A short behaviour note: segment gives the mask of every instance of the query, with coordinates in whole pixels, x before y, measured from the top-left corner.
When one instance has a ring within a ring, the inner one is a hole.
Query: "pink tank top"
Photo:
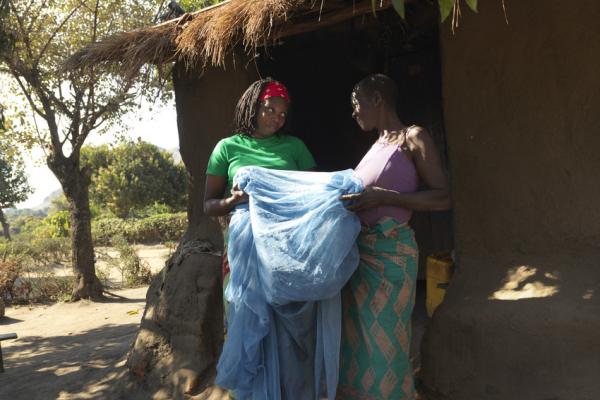
[[[419,180],[415,165],[398,144],[376,142],[366,154],[354,171],[362,180],[365,187],[374,186],[405,193],[411,193],[417,191]],[[390,217],[400,222],[407,222],[412,215],[412,211],[404,208],[384,206],[362,211],[357,214],[362,224],[371,227],[375,225],[382,217]]]

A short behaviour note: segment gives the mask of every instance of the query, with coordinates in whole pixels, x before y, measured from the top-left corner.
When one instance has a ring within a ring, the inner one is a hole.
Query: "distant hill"
[[[48,210],[53,200],[58,197],[62,194],[62,189],[57,189],[49,194],[49,195],[45,197],[41,204],[35,207],[34,210]]]
[[[52,192],[47,196],[44,199],[41,204],[35,207],[31,208],[18,209],[12,208],[4,210],[5,215],[9,221],[19,216],[25,215],[36,216],[47,216],[50,207],[53,200],[61,195],[62,191],[63,190],[59,189]]]
[[[43,217],[47,216],[47,210],[29,208],[21,209],[10,208],[3,211],[9,223],[16,218],[20,216],[38,216]]]

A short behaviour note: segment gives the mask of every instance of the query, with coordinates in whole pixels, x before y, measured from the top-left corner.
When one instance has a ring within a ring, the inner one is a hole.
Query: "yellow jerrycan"
[[[428,316],[431,317],[436,309],[443,300],[450,280],[453,272],[454,266],[452,258],[449,252],[442,253],[436,253],[427,257],[426,266],[426,308]]]

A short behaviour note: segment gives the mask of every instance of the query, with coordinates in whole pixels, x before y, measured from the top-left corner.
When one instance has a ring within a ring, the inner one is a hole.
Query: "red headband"
[[[262,101],[272,97],[280,97],[284,99],[289,102],[290,98],[289,93],[286,87],[282,84],[273,80],[272,82],[267,83],[262,92],[259,98]]]

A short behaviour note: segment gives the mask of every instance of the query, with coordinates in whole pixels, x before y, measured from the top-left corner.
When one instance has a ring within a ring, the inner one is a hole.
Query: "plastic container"
[[[446,290],[453,273],[454,265],[450,253],[437,253],[427,257],[426,268],[426,278],[427,282],[426,291],[426,308],[428,316],[431,317],[436,309],[443,300],[446,292]]]

